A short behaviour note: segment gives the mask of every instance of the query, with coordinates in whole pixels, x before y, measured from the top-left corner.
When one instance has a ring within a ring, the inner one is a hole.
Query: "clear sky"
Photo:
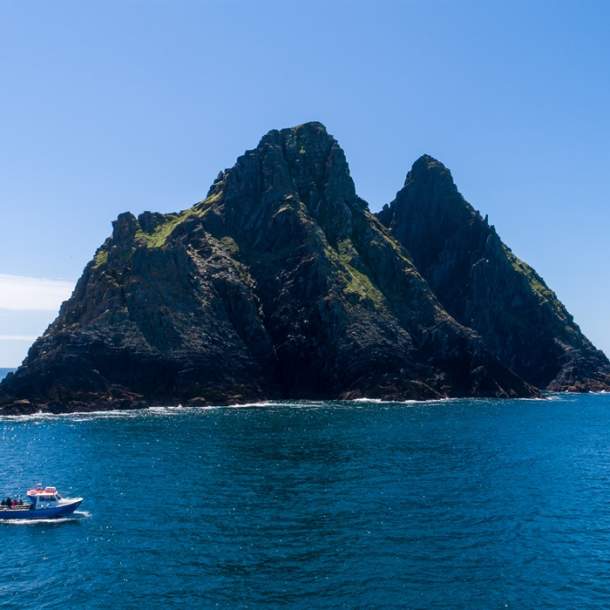
[[[593,341],[610,354],[610,271],[608,241],[610,230],[610,2],[599,1],[418,1],[192,1],[23,2],[0,0],[0,219],[0,366],[18,365],[32,339],[42,331],[121,211],[180,210],[203,197],[216,174],[269,130],[313,120],[322,121],[345,149],[359,193],[375,211],[394,197],[413,161],[425,151],[446,163],[464,196],[494,222],[502,238],[546,279]]]

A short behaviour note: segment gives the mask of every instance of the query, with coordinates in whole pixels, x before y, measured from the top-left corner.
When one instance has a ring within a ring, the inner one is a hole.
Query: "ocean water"
[[[75,518],[56,523],[0,524],[0,607],[5,608],[520,608],[606,608],[610,606],[610,395],[558,396],[547,400],[398,403],[355,402],[262,404],[238,408],[158,409],[142,412],[60,416],[37,416],[0,420],[0,493],[13,494],[38,481],[58,486],[66,495],[83,495],[86,499]]]

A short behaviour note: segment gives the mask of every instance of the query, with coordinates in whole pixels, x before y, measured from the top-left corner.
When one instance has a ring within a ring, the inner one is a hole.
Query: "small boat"
[[[82,502],[84,498],[65,498],[60,495],[55,487],[43,487],[39,485],[27,491],[27,495],[28,501],[24,502],[12,500],[8,501],[3,500],[0,506],[0,520],[15,519],[24,519],[28,520],[45,519],[53,519],[65,517],[71,515],[78,507]]]

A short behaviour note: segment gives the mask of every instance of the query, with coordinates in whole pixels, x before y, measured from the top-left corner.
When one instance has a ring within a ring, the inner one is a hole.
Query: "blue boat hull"
[[[82,498],[72,502],[64,504],[60,506],[36,509],[4,509],[0,510],[0,520],[7,520],[16,519],[23,520],[52,519],[66,517],[74,512],[82,502]]]

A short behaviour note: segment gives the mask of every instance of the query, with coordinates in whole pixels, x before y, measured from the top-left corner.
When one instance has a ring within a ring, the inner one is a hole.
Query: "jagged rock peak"
[[[335,137],[329,134],[326,128],[322,123],[316,121],[312,121],[291,127],[279,129],[273,129],[267,132],[261,139],[257,148],[259,149],[270,141],[275,142],[279,138],[288,144],[297,140],[300,144],[308,143],[316,147],[328,148],[336,143]]]
[[[440,161],[428,154],[422,154],[413,164],[411,168],[407,173],[402,189],[398,192],[394,201],[390,204],[385,204],[378,214],[380,221],[391,229],[401,223],[399,219],[404,211],[405,205],[395,203],[407,200],[417,202],[418,206],[428,206],[434,210],[433,214],[438,217],[445,209],[457,207],[460,213],[479,215],[472,206],[465,201],[459,192],[449,169]]]
[[[600,390],[610,388],[610,366],[605,356],[594,347],[582,333],[555,294],[532,268],[518,258],[502,241],[492,225],[462,197],[453,181],[450,171],[441,163],[427,154],[416,161],[393,202],[383,208],[378,217],[409,252],[418,268],[448,312],[461,323],[477,331],[500,361],[532,384],[553,390]]]
[[[295,127],[269,131],[260,141],[256,148],[248,151],[238,159],[234,167],[226,172],[222,177],[224,195],[230,198],[234,195],[258,194],[266,191],[278,193],[295,192],[307,203],[313,194],[320,195],[327,187],[347,199],[355,199],[355,189],[345,155],[335,138],[329,134],[324,126],[318,122],[310,122]]]
[[[329,134],[325,125],[318,121],[310,121],[291,127],[279,129],[272,129],[263,136],[262,141],[271,134],[278,133],[282,135],[282,137],[292,137],[296,136],[303,137],[315,140],[316,139],[321,141],[325,140],[334,141],[334,138]]]
[[[113,239],[115,243],[124,243],[132,240],[138,228],[138,222],[135,216],[130,212],[125,212],[120,214],[112,224],[113,228]]]
[[[407,174],[404,184],[405,187],[419,183],[430,184],[435,184],[438,188],[454,193],[458,192],[451,173],[449,169],[441,162],[428,154],[424,154],[417,159],[413,164],[411,169]]]
[[[432,156],[426,153],[424,153],[414,162],[410,171],[414,173],[419,173],[425,171],[429,171],[448,172],[450,175],[450,170],[440,161]]]

